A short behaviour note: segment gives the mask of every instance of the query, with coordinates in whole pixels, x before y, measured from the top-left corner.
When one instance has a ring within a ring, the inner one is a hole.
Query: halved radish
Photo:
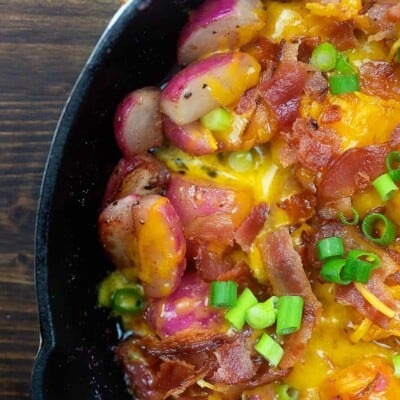
[[[105,193],[103,202],[103,206],[107,206],[114,201],[132,194],[142,195],[153,194],[161,194],[165,191],[169,178],[169,172],[165,165],[151,155],[141,154],[133,157],[121,159],[113,171],[108,182]]]
[[[140,153],[144,153],[149,149],[160,145],[163,139],[161,126],[162,120],[162,116],[159,109],[159,103],[160,89],[153,87],[146,87],[132,92],[126,96],[117,108],[114,121],[114,131],[117,143],[124,156],[128,157]]]
[[[186,244],[183,234],[182,224],[174,208],[166,197],[158,195],[148,195],[144,196],[131,195],[116,201],[104,209],[99,218],[99,235],[104,248],[111,261],[130,278],[139,278],[142,282],[146,297],[155,298],[166,297],[175,291],[179,284],[186,266]]]
[[[178,63],[184,65],[188,64],[198,59],[206,54],[221,50],[233,50],[238,48],[251,41],[256,35],[266,24],[265,8],[262,2],[258,0],[207,0],[192,14],[191,18],[182,31],[178,44]]]
[[[251,56],[243,52],[219,53],[193,63],[176,74],[169,82],[161,93],[160,102],[161,111],[165,114],[174,122],[179,125],[184,125],[195,121],[210,111],[221,106],[227,106],[237,102],[244,92],[257,84],[260,72],[260,64]]]

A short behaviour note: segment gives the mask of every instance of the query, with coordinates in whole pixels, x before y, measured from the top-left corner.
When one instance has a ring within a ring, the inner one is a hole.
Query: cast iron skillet
[[[105,257],[97,239],[96,222],[102,195],[107,180],[120,155],[113,138],[112,121],[117,104],[129,91],[143,86],[161,84],[175,67],[176,42],[179,32],[190,10],[199,4],[201,0],[144,0],[128,2],[112,21],[101,38],[76,84],[59,122],[48,159],[42,186],[36,231],[36,280],[42,342],[33,370],[31,399],[36,400],[130,399],[121,372],[114,362],[111,348],[119,341],[115,322],[107,316],[107,312],[96,308],[96,285],[113,268]]]

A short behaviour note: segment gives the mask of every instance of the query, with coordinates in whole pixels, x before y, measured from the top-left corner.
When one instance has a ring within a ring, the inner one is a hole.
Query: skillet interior
[[[120,156],[113,139],[112,121],[115,108],[124,95],[133,89],[148,85],[160,84],[175,67],[175,48],[178,35],[190,9],[199,4],[200,0],[146,0],[128,2],[104,33],[77,82],[59,122],[49,156],[43,181],[37,220],[36,239],[36,279],[42,339],[41,347],[34,366],[32,380],[32,400],[83,399],[129,399],[121,373],[114,364],[111,347],[117,343],[118,337],[115,321],[108,318],[107,311],[96,309],[96,284],[113,268],[105,257],[97,239],[96,222],[103,191],[110,172]]]

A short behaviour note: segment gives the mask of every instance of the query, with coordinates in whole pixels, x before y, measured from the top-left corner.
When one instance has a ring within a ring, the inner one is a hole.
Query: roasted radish
[[[182,31],[178,45],[178,63],[184,65],[188,64],[198,59],[206,54],[219,50],[233,50],[251,41],[255,36],[265,25],[265,9],[261,1],[257,0],[207,0],[193,14],[190,20]]]
[[[173,207],[167,198],[157,195],[140,196],[136,195],[130,195],[122,199],[114,202],[104,209],[100,216],[99,223],[99,229],[100,239],[106,252],[114,264],[127,275],[130,279],[139,278],[142,283],[146,296],[153,298],[165,297],[169,295],[178,287],[186,265],[186,246],[181,223]]]
[[[215,54],[205,59],[195,62],[179,72],[172,78],[162,92],[160,99],[160,107],[162,112],[178,125],[184,125],[195,121],[207,113],[218,107],[231,105],[238,101],[244,92],[257,84],[260,72],[260,66],[254,58],[246,53],[235,52],[220,54]]]
[[[105,193],[103,204],[105,206],[119,199],[132,194],[144,195],[149,194],[162,194],[166,187],[169,177],[169,172],[165,165],[150,155],[141,154],[133,157],[121,159],[115,168],[108,182]]]
[[[126,96],[117,108],[114,121],[114,130],[117,143],[124,156],[129,157],[136,154],[145,152],[149,149],[160,145],[162,142],[161,114],[159,110],[159,97],[160,89],[153,87],[147,87],[132,92]]]

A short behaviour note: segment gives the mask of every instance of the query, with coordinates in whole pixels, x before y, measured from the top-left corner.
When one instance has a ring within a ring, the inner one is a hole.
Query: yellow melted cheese
[[[314,283],[313,290],[323,305],[323,314],[314,331],[306,352],[304,363],[296,365],[285,382],[298,389],[302,400],[333,400],[333,398],[320,397],[318,393],[323,381],[336,370],[349,367],[366,357],[378,356],[390,363],[395,350],[373,338],[387,337],[378,328],[362,318],[353,308],[340,305],[334,301],[334,285]],[[286,212],[278,207],[277,203],[301,190],[288,169],[282,168],[273,153],[279,148],[279,140],[273,139],[269,144],[252,148],[253,166],[250,171],[238,172],[232,169],[227,162],[227,154],[213,154],[194,158],[173,146],[162,147],[156,155],[173,171],[195,178],[208,179],[217,185],[241,188],[253,192],[256,202],[265,201],[271,208],[267,224],[267,229],[273,229],[281,225],[289,225],[291,221]],[[357,92],[339,96],[328,94],[322,104],[315,101],[302,100],[301,115],[307,118],[312,117],[322,125],[321,116],[328,106],[339,106],[341,111],[341,121],[324,125],[335,129],[342,139],[342,150],[387,141],[395,126],[400,123],[400,101],[385,100]],[[267,1],[267,24],[261,34],[276,43],[296,37],[317,36],[324,38],[324,23],[330,18],[343,21],[357,16],[362,6],[361,0],[339,0],[339,2],[311,2],[295,1],[287,2]],[[360,37],[358,47],[345,53],[356,67],[366,60],[387,60],[388,52],[383,44]],[[373,189],[369,188],[353,197],[353,205],[362,216],[383,203]],[[238,255],[244,258],[252,269],[255,277],[261,282],[267,282],[265,270],[257,247],[253,245],[248,255]],[[387,204],[388,216],[400,227],[400,190]],[[209,82],[210,86],[225,103],[228,95],[225,90]],[[393,335],[400,334],[400,323],[389,330]],[[400,399],[400,384],[396,384],[398,396],[388,400]],[[213,393],[209,398],[220,399],[219,393]],[[296,235],[303,230],[298,228],[293,237],[296,247]],[[400,295],[400,289],[393,289],[396,293]],[[370,397],[377,400],[382,397]]]

